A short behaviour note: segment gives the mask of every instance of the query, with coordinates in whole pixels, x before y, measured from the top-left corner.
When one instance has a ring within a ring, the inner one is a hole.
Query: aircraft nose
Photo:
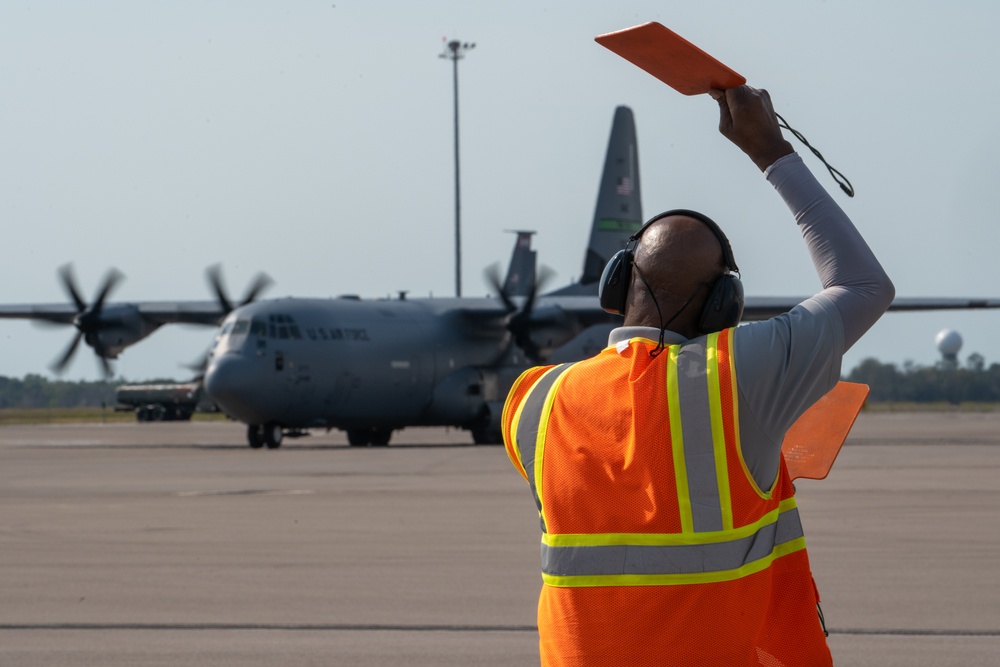
[[[246,423],[260,423],[251,404],[252,390],[256,385],[252,376],[254,369],[241,355],[225,354],[213,361],[206,371],[204,381],[205,390],[209,396],[224,412]]]

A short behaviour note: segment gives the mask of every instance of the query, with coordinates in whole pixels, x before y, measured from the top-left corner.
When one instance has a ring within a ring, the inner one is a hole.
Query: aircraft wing
[[[216,301],[181,301],[171,302],[109,303],[104,305],[104,310],[110,312],[126,310],[136,313],[147,322],[158,325],[176,323],[183,323],[213,326],[218,325],[227,313]],[[78,314],[77,308],[70,303],[38,304],[0,305],[0,319],[22,319],[35,320],[61,324],[73,324]]]
[[[913,311],[936,310],[956,310],[995,309],[1000,308],[1000,299],[970,298],[959,297],[953,298],[936,298],[901,297],[895,299],[889,307],[889,311]]]
[[[1000,309],[1000,299],[994,299],[963,297],[896,297],[887,309],[892,312],[911,311],[954,310]],[[807,297],[746,297],[742,321],[754,321],[766,319],[788,311]]]
[[[537,309],[540,315],[550,306],[572,317],[578,325],[588,326],[598,324],[620,322],[622,318],[603,312],[594,296],[551,296],[541,298]],[[889,307],[889,311],[897,312],[905,311],[1000,309],[1000,299],[994,299],[963,297],[897,297]],[[743,318],[744,322],[764,320],[781,314],[790,310],[809,297],[746,297]]]
[[[136,304],[139,313],[144,319],[161,324],[182,323],[216,326],[223,320],[228,313],[217,301],[183,301],[181,302],[148,302]]]
[[[24,319],[37,320],[65,324],[72,324],[74,317],[78,314],[77,309],[70,304],[36,304],[14,305],[0,305],[0,319]]]

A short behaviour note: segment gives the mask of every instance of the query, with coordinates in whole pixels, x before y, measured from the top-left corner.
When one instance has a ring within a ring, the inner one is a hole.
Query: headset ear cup
[[[744,289],[740,279],[737,275],[729,274],[728,281],[731,287],[732,295],[730,302],[730,312],[726,322],[724,323],[723,328],[735,327],[741,322],[745,304]]]
[[[739,323],[742,317],[744,302],[744,293],[742,284],[739,278],[733,274],[725,274],[716,280],[703,309],[699,321],[699,328],[702,333],[712,333],[735,326]]]
[[[607,263],[602,274],[598,289],[600,306],[608,313],[623,315],[627,299],[627,293],[630,281],[631,255],[627,250],[619,250]]]

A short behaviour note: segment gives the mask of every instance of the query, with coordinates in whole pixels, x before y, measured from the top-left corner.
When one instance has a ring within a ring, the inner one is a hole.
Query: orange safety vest
[[[817,611],[818,595],[812,578],[792,486],[783,459],[773,488],[759,490],[741,455],[736,380],[732,348],[733,328],[672,347],[651,358],[654,341],[636,338],[578,363],[528,369],[513,385],[502,416],[505,445],[513,463],[529,483],[538,507],[542,530],[542,589],[537,613],[542,665],[703,666],[756,665],[797,667],[833,664]]]

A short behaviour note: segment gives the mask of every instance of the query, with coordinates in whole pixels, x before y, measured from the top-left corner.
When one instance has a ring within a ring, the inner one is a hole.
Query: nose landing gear
[[[280,424],[272,422],[262,425],[248,425],[247,438],[249,446],[256,449],[265,446],[270,449],[275,449],[281,446],[283,439],[283,430]]]

